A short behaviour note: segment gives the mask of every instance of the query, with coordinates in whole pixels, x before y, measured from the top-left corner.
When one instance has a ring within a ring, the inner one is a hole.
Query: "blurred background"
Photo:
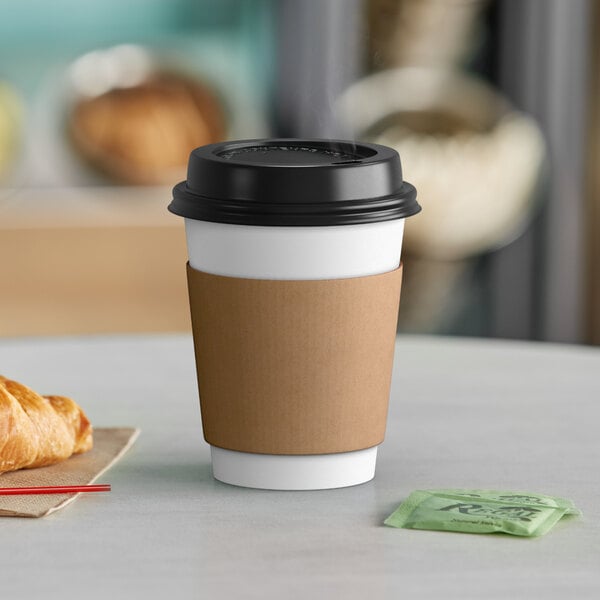
[[[424,212],[408,221],[404,249],[406,267],[399,331],[600,344],[600,53],[600,0],[111,0],[79,2],[75,0],[0,0],[0,336],[189,330],[184,268],[186,254],[182,220],[166,212],[172,185],[185,178],[186,158],[193,147],[221,140],[271,136],[352,138],[388,144],[400,152],[406,179],[416,185]]]

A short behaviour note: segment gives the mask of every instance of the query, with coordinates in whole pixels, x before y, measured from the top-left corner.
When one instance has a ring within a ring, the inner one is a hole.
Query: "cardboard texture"
[[[94,447],[88,452],[74,456],[60,463],[50,466],[4,473],[0,475],[0,487],[18,487],[64,485],[85,485],[93,482],[117,462],[131,446],[139,434],[139,430],[132,428],[94,428]],[[50,494],[38,495],[0,496],[0,516],[25,517],[43,517],[62,508],[80,496],[82,494]]]
[[[188,265],[187,271],[204,437],[211,445],[244,452],[275,454],[321,454],[351,451],[375,446],[384,441],[402,274],[402,268],[383,274],[355,278],[305,281],[244,279],[207,274],[193,269]]]

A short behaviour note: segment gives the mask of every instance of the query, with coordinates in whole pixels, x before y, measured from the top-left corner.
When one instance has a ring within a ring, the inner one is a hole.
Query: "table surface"
[[[70,395],[82,404],[95,426],[135,425],[143,430],[134,448],[101,479],[113,485],[111,494],[84,495],[63,510],[42,519],[0,518],[0,565],[3,598],[131,598],[286,598],[576,598],[600,598],[600,349],[532,343],[408,336],[398,340],[386,442],[380,448],[376,480],[358,487],[327,491],[281,492],[250,490],[221,484],[211,477],[208,448],[201,434],[191,339],[185,335],[0,340],[0,371],[44,393]],[[540,538],[520,538],[504,535],[475,535],[387,528],[381,522],[413,489],[463,487],[525,490],[571,497],[585,516],[561,521],[548,535]]]

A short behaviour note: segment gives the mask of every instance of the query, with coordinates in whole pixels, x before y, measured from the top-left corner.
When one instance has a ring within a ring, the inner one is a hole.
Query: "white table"
[[[271,492],[237,488],[216,482],[211,477],[208,448],[201,435],[191,339],[184,335],[0,340],[0,371],[44,393],[67,394],[79,400],[96,426],[136,425],[143,430],[137,444],[101,481],[112,483],[112,493],[83,496],[65,509],[43,519],[0,518],[0,592],[2,599],[210,598],[359,599],[394,598],[599,598],[600,590],[600,350],[580,347],[425,337],[402,337],[398,343],[388,433],[380,452],[376,480],[360,487],[318,492]],[[394,529],[382,526],[383,519],[414,489],[434,487],[491,487],[544,492],[569,497],[584,511],[584,517],[561,522],[546,537],[534,539],[495,535],[473,535]]]

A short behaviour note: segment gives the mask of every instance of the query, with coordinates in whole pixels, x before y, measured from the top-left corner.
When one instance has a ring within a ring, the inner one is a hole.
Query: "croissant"
[[[73,454],[83,453],[93,447],[92,426],[80,407],[70,398],[59,396],[41,396],[23,384],[0,376],[0,473],[25,468],[33,468],[53,464],[69,458]]]

